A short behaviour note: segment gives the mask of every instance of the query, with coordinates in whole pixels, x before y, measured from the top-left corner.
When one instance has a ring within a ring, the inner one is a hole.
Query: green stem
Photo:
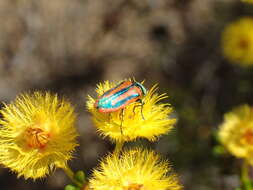
[[[114,152],[115,154],[119,154],[121,151],[124,145],[124,142],[122,141],[118,142],[117,141],[115,147]]]
[[[76,186],[81,187],[84,185],[78,181],[74,178],[74,172],[68,167],[70,166],[65,166],[67,167],[62,168],[63,170],[70,179]]]
[[[241,172],[241,179],[243,190],[251,190],[253,189],[252,186],[251,181],[249,175],[249,166],[246,160],[244,160],[242,165]]]

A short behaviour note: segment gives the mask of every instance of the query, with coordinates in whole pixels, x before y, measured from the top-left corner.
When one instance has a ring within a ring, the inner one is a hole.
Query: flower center
[[[41,149],[45,147],[49,140],[49,134],[42,130],[43,129],[37,128],[33,128],[29,127],[31,128],[27,128],[25,132],[25,139],[28,146],[32,148],[37,148]]]
[[[253,145],[253,131],[249,129],[248,130],[247,129],[243,135],[243,139],[245,140],[247,144]]]
[[[238,42],[240,43],[238,44],[240,48],[245,49],[247,49],[249,45],[248,41],[246,39],[242,39]]]
[[[126,187],[124,187],[124,190],[141,190],[143,186],[142,184],[132,183],[134,184],[131,184]]]

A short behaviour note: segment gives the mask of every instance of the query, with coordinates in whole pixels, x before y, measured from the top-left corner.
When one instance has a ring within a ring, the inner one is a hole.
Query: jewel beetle
[[[105,113],[109,113],[117,111],[124,108],[128,105],[134,102],[140,101],[143,105],[141,98],[146,95],[147,91],[144,86],[141,83],[128,80],[120,83],[114,87],[110,89],[105,92],[95,101],[94,106],[99,112]]]

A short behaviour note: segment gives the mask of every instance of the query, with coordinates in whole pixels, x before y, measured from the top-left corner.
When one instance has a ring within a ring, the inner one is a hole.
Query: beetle
[[[134,82],[130,80],[126,80],[128,81],[123,81],[114,87],[110,89],[105,92],[95,101],[94,106],[99,112],[105,113],[109,113],[117,111],[124,108],[128,105],[134,102],[140,101],[143,105],[141,98],[146,95],[147,91],[144,86],[140,83],[138,82]],[[142,117],[144,118],[143,115],[142,113]]]

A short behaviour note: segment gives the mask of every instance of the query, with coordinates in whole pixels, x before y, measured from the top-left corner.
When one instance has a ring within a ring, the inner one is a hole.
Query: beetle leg
[[[143,113],[144,100],[143,102],[140,98],[141,104],[141,111],[142,119],[145,120]]]
[[[109,123],[111,120],[111,113],[109,113]]]
[[[134,104],[133,112],[135,116],[135,110],[136,108],[142,106],[139,104],[135,105]],[[142,105],[142,103],[141,99],[137,99],[139,100],[136,100],[136,102],[141,103]]]
[[[120,127],[121,135],[123,135],[122,125],[123,125],[124,111],[124,107],[122,110],[121,108],[120,114],[121,122]]]
[[[140,99],[138,99],[137,102],[138,102],[142,105],[135,105],[133,109],[134,115],[135,113],[135,108],[141,106],[141,115],[143,120],[145,120],[145,118],[143,114],[143,108],[144,102]]]
[[[133,109],[133,112],[135,116],[135,111],[136,107],[139,107],[141,105],[135,105]]]

